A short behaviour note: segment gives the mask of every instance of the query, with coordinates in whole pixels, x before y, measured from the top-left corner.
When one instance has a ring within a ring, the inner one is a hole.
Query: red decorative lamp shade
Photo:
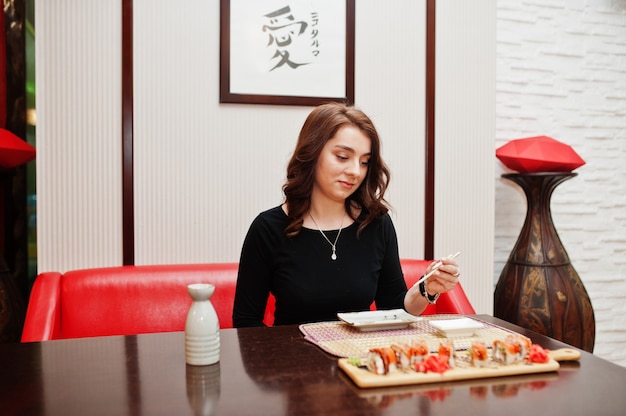
[[[0,129],[0,168],[9,169],[19,166],[32,160],[35,158],[36,154],[35,148],[6,129]]]
[[[508,168],[521,173],[556,172],[570,172],[586,163],[572,148],[572,147],[547,136],[537,136],[513,140],[502,146],[496,150],[496,157]]]

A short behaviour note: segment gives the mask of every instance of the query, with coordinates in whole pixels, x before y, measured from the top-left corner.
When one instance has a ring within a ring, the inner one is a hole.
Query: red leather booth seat
[[[109,267],[69,271],[65,273],[47,272],[39,275],[32,288],[21,341],[26,342],[83,337],[183,331],[186,317],[191,301],[186,289],[187,284],[204,282],[214,284],[216,288],[211,300],[219,319],[221,328],[232,328],[232,311],[238,267],[238,263],[215,263],[211,264],[134,266]],[[424,314],[475,314],[462,288],[458,286],[453,291],[441,295],[436,305],[430,305]],[[409,287],[423,274],[430,261],[402,259],[403,270]],[[264,322],[270,326],[273,322],[274,299],[270,298]]]

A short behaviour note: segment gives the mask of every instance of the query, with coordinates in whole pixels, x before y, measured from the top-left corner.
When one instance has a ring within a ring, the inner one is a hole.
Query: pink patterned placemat
[[[431,315],[426,316],[405,328],[401,329],[370,331],[362,331],[346,323],[339,321],[303,324],[299,327],[306,339],[332,355],[339,357],[365,357],[371,348],[386,347],[394,343],[410,343],[414,341],[425,341],[432,352],[437,351],[440,342],[445,339],[437,330],[429,325],[428,320],[454,319],[461,317],[457,315]],[[475,330],[473,336],[448,338],[453,341],[455,350],[467,350],[475,340],[481,340],[490,346],[496,339],[504,339],[508,334],[515,333],[493,324],[474,318],[470,318],[482,324],[482,328]]]

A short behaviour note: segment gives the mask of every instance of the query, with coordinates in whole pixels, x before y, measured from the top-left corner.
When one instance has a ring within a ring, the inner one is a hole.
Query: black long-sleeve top
[[[294,324],[337,320],[337,312],[367,311],[374,300],[378,309],[403,308],[407,289],[400,263],[396,232],[389,215],[385,215],[372,222],[357,236],[358,221],[342,230],[336,245],[337,260],[331,260],[332,248],[318,230],[303,228],[297,236],[290,238],[285,235],[284,231],[288,223],[288,218],[280,206],[259,214],[251,225],[244,241],[241,254],[233,314],[234,327],[262,326],[268,297],[270,292],[276,297],[275,325]],[[323,231],[331,242],[335,240],[338,230]]]

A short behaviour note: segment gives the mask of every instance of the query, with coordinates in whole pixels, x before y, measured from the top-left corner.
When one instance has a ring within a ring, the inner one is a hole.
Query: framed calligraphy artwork
[[[220,19],[220,103],[235,103],[295,105],[315,106],[328,101],[354,102],[354,0],[221,0]]]

